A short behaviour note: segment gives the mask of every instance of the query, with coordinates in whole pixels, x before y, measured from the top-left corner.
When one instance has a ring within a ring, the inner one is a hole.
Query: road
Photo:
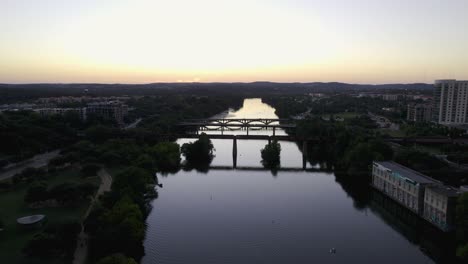
[[[74,255],[73,264],[85,264],[88,254],[88,242],[89,236],[85,233],[84,228],[83,222],[88,216],[92,209],[94,204],[103,193],[111,190],[112,180],[112,176],[104,169],[102,169],[97,173],[101,180],[101,183],[97,192],[84,215],[81,225],[81,231],[77,238],[77,247]]]
[[[14,165],[10,166],[4,170],[0,171],[0,181],[3,180],[10,178],[26,169],[27,168],[31,167],[35,168],[39,168],[47,166],[48,162],[59,155],[60,150],[56,150],[56,151],[49,152],[37,155],[32,158]]]
[[[138,118],[136,121],[130,124],[123,128],[125,129],[123,130],[135,128],[142,120],[142,118]]]

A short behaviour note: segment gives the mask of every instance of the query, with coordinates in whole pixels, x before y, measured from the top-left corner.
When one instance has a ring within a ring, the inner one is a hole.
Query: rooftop
[[[24,225],[28,225],[37,223],[41,221],[45,218],[45,215],[30,215],[32,216],[28,216],[22,217],[17,219],[17,223]]]
[[[397,172],[398,173],[402,176],[412,180],[419,183],[424,183],[428,184],[433,183],[440,184],[440,182],[428,176],[413,170],[409,168],[392,161],[377,161],[373,163],[375,163],[380,165],[389,169],[393,172]]]
[[[428,187],[428,188],[437,193],[441,194],[445,196],[452,197],[456,197],[460,195],[463,191],[459,189],[450,186],[434,185],[436,186],[432,186]]]

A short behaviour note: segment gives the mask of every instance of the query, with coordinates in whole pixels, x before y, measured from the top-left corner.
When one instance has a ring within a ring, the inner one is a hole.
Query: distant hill
[[[185,93],[197,95],[227,95],[231,94],[249,96],[257,96],[267,94],[293,94],[316,93],[356,92],[361,91],[377,91],[375,92],[390,91],[395,92],[409,90],[413,90],[428,91],[433,88],[433,84],[414,83],[416,84],[394,84],[372,85],[352,84],[335,82],[287,83],[261,82],[255,82],[251,83],[161,83],[139,84],[100,84],[96,83],[56,84],[0,84],[0,103],[3,102],[32,99],[41,97],[60,96],[71,96],[84,95],[86,89],[88,94],[98,96],[123,95],[151,95],[181,93]]]

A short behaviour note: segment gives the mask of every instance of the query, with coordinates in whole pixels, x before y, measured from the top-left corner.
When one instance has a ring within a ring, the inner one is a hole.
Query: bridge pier
[[[235,135],[234,134],[233,141],[233,148],[232,152],[233,162],[233,167],[234,169],[237,168],[237,140]]]
[[[271,145],[271,136],[269,136],[268,139],[268,145]]]
[[[273,127],[273,136],[275,136],[275,133],[276,127]]]
[[[307,164],[307,155],[308,157],[307,150],[308,143],[305,139],[303,142],[302,151],[303,168],[303,170],[306,170]]]

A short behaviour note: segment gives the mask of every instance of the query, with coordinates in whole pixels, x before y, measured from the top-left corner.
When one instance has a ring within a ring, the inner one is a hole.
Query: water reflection
[[[281,142],[282,151],[281,158],[282,169],[278,170],[275,178],[269,171],[261,170],[260,149],[268,142],[259,140],[238,140],[237,145],[238,156],[237,169],[233,169],[232,141],[212,140],[216,151],[211,165],[212,169],[205,173],[194,171],[182,171],[158,180],[165,188],[159,190],[159,196],[152,204],[154,209],[148,217],[143,264],[158,263],[166,264],[181,263],[266,263],[270,264],[285,263],[451,263],[453,252],[444,246],[443,234],[436,234],[420,223],[419,219],[409,216],[390,205],[383,197],[373,193],[366,183],[358,183],[343,175],[337,176],[330,172],[310,171],[318,169],[309,165],[307,171],[298,171],[302,166],[301,148],[294,142]],[[275,118],[274,111],[257,100],[247,100],[240,111],[223,113],[226,118],[255,117],[254,113],[265,113],[262,117]],[[179,144],[191,141],[187,139],[178,139]],[[326,163],[326,161],[310,159],[314,163]],[[330,254],[331,247],[336,249],[336,254]],[[248,109],[252,104],[260,109]],[[260,133],[269,133],[269,131],[256,131]]]

